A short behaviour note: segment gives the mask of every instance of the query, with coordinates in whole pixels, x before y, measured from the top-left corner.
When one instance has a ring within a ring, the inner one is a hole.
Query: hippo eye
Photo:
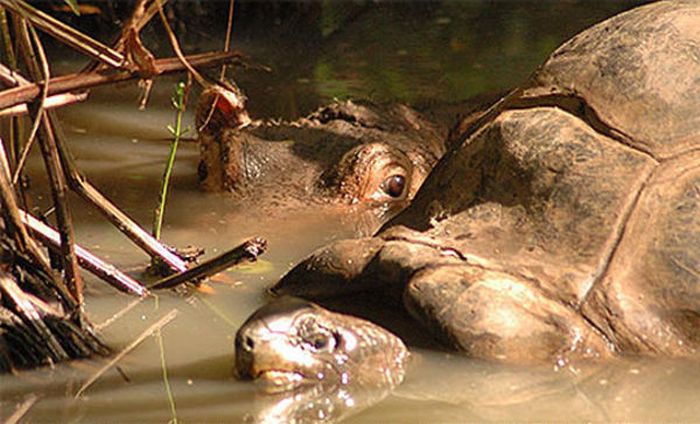
[[[327,187],[336,189],[341,198],[347,200],[352,204],[360,202],[377,205],[387,205],[391,202],[405,200],[412,186],[414,162],[400,149],[390,144],[380,143],[366,143],[358,146],[345,153],[340,162],[327,173],[323,177]]]
[[[404,191],[406,184],[406,178],[402,175],[392,175],[383,182],[381,187],[384,192],[385,193],[393,198],[397,198],[401,197]]]

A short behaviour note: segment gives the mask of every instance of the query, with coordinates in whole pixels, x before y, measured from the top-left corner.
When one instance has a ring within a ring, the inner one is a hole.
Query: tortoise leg
[[[537,283],[515,275],[466,264],[462,265],[446,265],[434,268],[429,268],[417,273],[408,284],[404,293],[404,303],[413,316],[438,333],[437,336],[473,357],[515,363],[539,363],[553,360],[560,365],[565,365],[568,361],[583,358],[601,358],[611,356],[611,350],[605,340],[572,308],[548,297],[536,287]]]

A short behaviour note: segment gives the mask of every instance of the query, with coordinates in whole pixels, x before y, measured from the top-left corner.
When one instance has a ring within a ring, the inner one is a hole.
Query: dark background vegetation
[[[249,56],[254,61],[271,67],[272,72],[238,70],[231,74],[251,99],[250,108],[254,116],[280,116],[288,118],[307,113],[322,103],[336,98],[367,97],[382,101],[400,101],[418,104],[433,101],[459,101],[481,93],[508,89],[520,83],[563,41],[596,22],[645,2],[637,0],[601,1],[584,0],[554,1],[521,0],[517,1],[470,0],[416,1],[325,0],[321,1],[264,1],[236,0],[233,46]],[[168,5],[168,13],[187,54],[222,47],[229,4],[226,0],[171,0]],[[120,24],[130,13],[133,2],[119,0],[79,1],[87,13],[79,17],[71,15],[61,0],[37,2],[55,15],[104,41],[109,41],[117,34]],[[157,18],[143,31],[146,43],[158,56],[173,55]],[[63,60],[72,58],[69,53],[57,47],[54,51]]]

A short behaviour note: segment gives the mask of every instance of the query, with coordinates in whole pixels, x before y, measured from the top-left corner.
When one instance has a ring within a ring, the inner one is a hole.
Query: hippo
[[[383,313],[406,312],[447,348],[477,359],[514,364],[567,364],[632,356],[697,358],[700,347],[700,29],[700,4],[696,1],[662,1],[621,13],[580,33],[558,48],[523,86],[506,96],[477,118],[460,126],[462,135],[435,166],[409,207],[386,223],[375,236],[335,242],[312,253],[269,290],[276,295],[292,295],[323,303],[327,298],[348,299],[360,292],[388,298]],[[335,325],[341,325],[347,315],[333,313]],[[267,348],[263,340],[254,340],[255,351]]]
[[[446,135],[454,117],[451,112],[458,109],[452,105],[434,106],[422,112],[402,104],[378,104],[364,100],[336,101],[319,109],[307,116],[294,121],[250,120],[245,111],[221,100],[220,90],[215,88],[204,92],[200,98],[196,121],[199,129],[200,159],[198,170],[200,185],[207,191],[223,191],[271,214],[281,210],[335,208],[345,216],[354,211],[371,211],[376,219],[364,232],[368,236],[409,203],[434,165],[446,149]],[[467,108],[477,109],[485,101],[483,97],[469,101]]]

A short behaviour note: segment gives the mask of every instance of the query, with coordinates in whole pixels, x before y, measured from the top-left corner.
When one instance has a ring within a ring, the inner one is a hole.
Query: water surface
[[[26,416],[27,422],[164,422],[173,418],[160,369],[164,358],[179,420],[240,422],[254,412],[257,402],[253,386],[231,378],[232,341],[236,329],[250,313],[265,301],[264,290],[310,251],[335,239],[354,236],[359,216],[346,217],[337,210],[278,211],[272,214],[251,208],[223,194],[203,194],[196,185],[197,146],[185,142],[179,151],[163,237],[172,246],[199,245],[212,255],[232,247],[251,236],[266,236],[271,247],[258,264],[217,275],[204,289],[183,295],[163,291],[142,302],[100,332],[106,342],[117,351],[173,308],[179,311],[177,318],[162,330],[163,351],[156,337],[149,337],[118,364],[127,380],[112,368],[78,399],[73,398],[78,389],[105,361],[83,361],[2,378],[0,415],[6,417],[31,393],[39,397]],[[417,105],[464,100],[474,95],[506,89],[524,80],[557,44],[594,22],[629,7],[629,3],[601,2],[467,2],[413,3],[387,3],[357,11],[325,9],[311,28],[281,20],[262,30],[255,22],[268,22],[255,16],[236,33],[237,46],[274,70],[271,74],[258,71],[237,72],[237,80],[249,95],[252,115],[294,118],[334,98],[369,97],[376,100],[409,102]],[[350,418],[349,422],[584,421],[696,421],[700,415],[700,366],[684,361],[626,361],[593,366],[526,368],[486,364],[433,350],[413,349],[416,357],[405,385],[381,403]],[[167,101],[174,78],[159,80],[148,111],[136,111],[133,83],[93,91],[90,103],[68,107],[60,113],[73,151],[82,170],[109,198],[149,229],[168,145],[165,127],[173,118]],[[138,276],[147,259],[80,199],[71,198],[79,241],[87,248]],[[100,325],[134,300],[89,276],[87,308],[92,321]],[[41,195],[40,160],[29,163],[37,205],[46,204]],[[215,44],[214,33],[202,31],[195,37],[199,50]],[[60,69],[78,66],[69,61],[58,63]]]

